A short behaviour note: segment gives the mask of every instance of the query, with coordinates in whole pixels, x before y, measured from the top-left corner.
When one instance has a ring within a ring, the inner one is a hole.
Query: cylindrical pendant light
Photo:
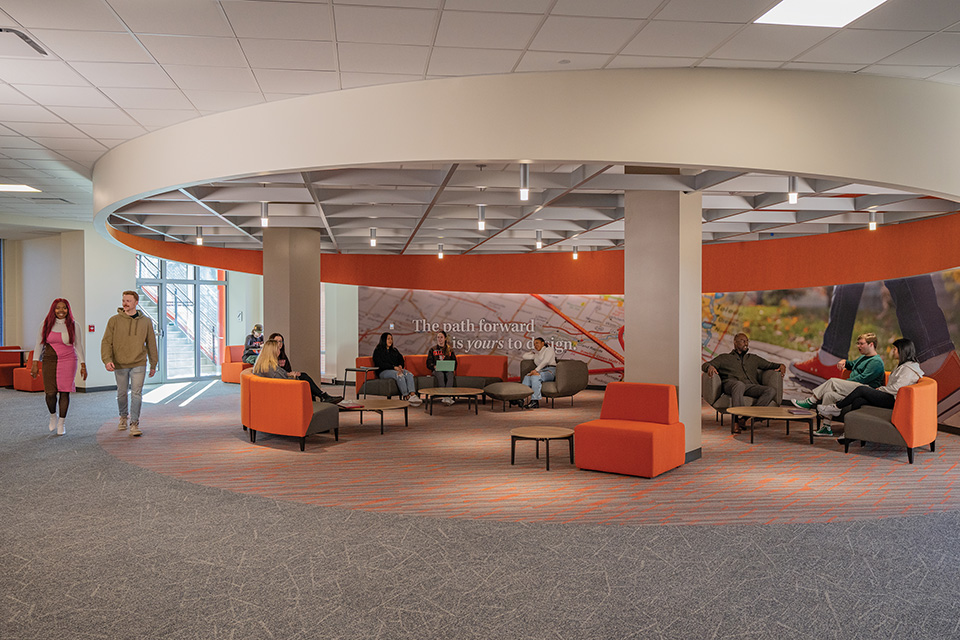
[[[520,164],[520,200],[525,201],[529,199],[529,164]]]
[[[267,228],[269,224],[268,211],[268,202],[261,202],[261,213],[260,222],[261,228]]]
[[[539,249],[538,250],[543,248],[542,235],[542,230],[537,229],[536,234],[536,249]]]
[[[196,237],[196,245],[201,246],[202,246],[204,241],[203,238],[202,232],[202,228],[198,226],[197,228]]]
[[[789,204],[798,204],[798,199],[797,180],[796,176],[789,176],[788,181],[788,200]]]
[[[443,251],[443,244],[439,242],[438,247],[438,258],[442,260],[444,256]]]
[[[485,231],[485,204],[478,204],[478,231]]]
[[[374,226],[374,228],[370,228],[370,247],[377,247],[377,230]]]

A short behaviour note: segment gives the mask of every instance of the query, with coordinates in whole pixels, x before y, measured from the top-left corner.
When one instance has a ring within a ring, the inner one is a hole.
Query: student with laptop
[[[445,331],[439,331],[436,335],[436,344],[428,351],[426,365],[429,370],[433,372],[437,387],[455,387],[456,356],[450,344]],[[440,401],[448,405],[453,404],[453,398],[445,397]]]

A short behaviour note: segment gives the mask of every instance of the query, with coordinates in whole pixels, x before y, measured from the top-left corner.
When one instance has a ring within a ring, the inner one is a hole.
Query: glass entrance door
[[[219,376],[225,324],[225,276],[222,270],[164,261],[146,256],[138,256],[138,291],[140,295],[140,308],[154,320],[160,359],[157,382],[193,380]]]

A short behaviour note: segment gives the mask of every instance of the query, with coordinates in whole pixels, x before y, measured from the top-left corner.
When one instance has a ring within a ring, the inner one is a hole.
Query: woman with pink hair
[[[56,430],[58,435],[65,435],[64,423],[69,405],[69,393],[75,391],[75,377],[79,361],[82,380],[86,380],[87,376],[82,345],[77,340],[76,326],[69,303],[65,298],[57,298],[52,303],[48,313],[42,324],[34,351],[31,376],[36,378],[39,372],[39,363],[43,361],[43,379],[46,403],[50,414],[49,430]],[[59,420],[57,416],[58,401],[56,396],[59,392]]]

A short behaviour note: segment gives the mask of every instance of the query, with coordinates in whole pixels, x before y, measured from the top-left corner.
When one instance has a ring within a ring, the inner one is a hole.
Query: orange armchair
[[[578,468],[651,478],[684,464],[685,458],[684,426],[679,420],[677,395],[674,385],[613,382],[607,385],[599,419],[576,425],[574,439],[576,464]]]
[[[14,369],[13,374],[13,388],[17,390],[31,392],[44,391],[42,371],[42,362],[38,362],[39,370],[39,375],[34,379],[30,374],[30,369],[32,365],[33,351],[29,351],[26,361],[27,366]]]
[[[923,377],[916,383],[899,389],[893,409],[887,409],[871,406],[864,406],[857,410],[847,413],[844,419],[844,451],[848,452],[850,443],[859,439],[862,445],[867,441],[906,447],[910,465],[914,463],[914,448],[929,445],[931,451],[935,451],[935,442],[937,435],[937,382],[933,378]]]
[[[8,387],[13,385],[13,374],[14,370],[21,367],[20,362],[21,353],[4,353],[4,351],[21,349],[16,345],[10,345],[12,346],[0,347],[0,387]]]
[[[249,432],[251,442],[256,442],[257,431],[278,435],[297,437],[300,441],[300,450],[305,451],[306,436],[331,430],[338,441],[339,408],[333,404],[312,401],[309,384],[302,380],[263,378],[246,371],[240,375],[241,393],[241,423]]]
[[[221,365],[221,380],[226,383],[241,383],[240,375],[242,371],[254,366],[241,360],[244,349],[244,345],[234,345],[225,347],[224,354],[224,359]]]

